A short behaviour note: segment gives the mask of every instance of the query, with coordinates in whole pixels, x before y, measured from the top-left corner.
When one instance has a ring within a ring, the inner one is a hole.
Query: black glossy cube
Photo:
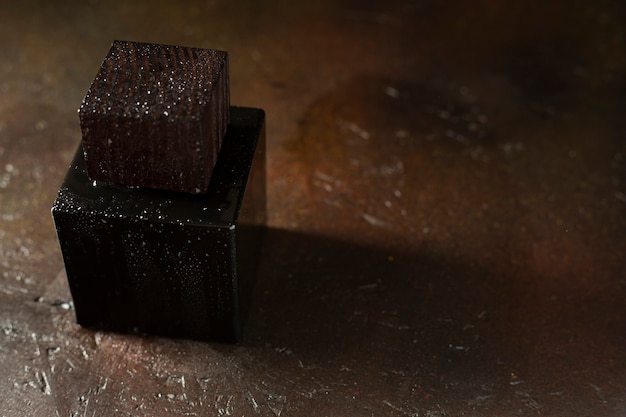
[[[78,324],[92,328],[212,341],[233,342],[240,339],[242,323],[254,281],[265,217],[265,151],[264,112],[258,109],[230,107],[231,121],[222,145],[207,192],[199,195],[143,188],[135,188],[93,181],[87,175],[83,151],[79,148],[54,203],[52,211],[73,298]]]

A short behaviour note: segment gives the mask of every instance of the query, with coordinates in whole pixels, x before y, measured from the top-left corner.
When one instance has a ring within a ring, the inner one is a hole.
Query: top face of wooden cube
[[[229,122],[229,104],[228,54],[222,51],[136,42],[115,41],[112,46],[81,105],[79,113],[87,171],[91,179],[130,186],[139,186],[192,193],[202,193],[207,190],[213,168]]]

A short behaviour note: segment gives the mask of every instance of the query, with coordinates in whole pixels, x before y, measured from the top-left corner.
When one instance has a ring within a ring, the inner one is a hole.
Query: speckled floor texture
[[[626,406],[626,5],[620,1],[344,1],[81,1],[49,2],[26,0],[0,5],[0,416],[438,416],[625,416]],[[231,103],[267,111],[269,228],[243,342],[235,346],[92,331],[77,325],[49,209],[81,136],[76,111],[113,39],[153,42],[227,50],[230,54]]]

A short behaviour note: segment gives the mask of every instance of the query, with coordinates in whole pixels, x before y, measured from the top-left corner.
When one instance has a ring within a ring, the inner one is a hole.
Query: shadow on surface
[[[405,352],[431,350],[435,355],[449,350],[464,351],[481,342],[475,331],[486,322],[487,314],[499,305],[498,299],[515,290],[509,282],[498,282],[498,277],[486,275],[484,271],[455,260],[424,253],[419,255],[404,253],[391,249],[375,248],[329,238],[270,228],[267,233],[252,309],[245,331],[244,344],[265,344],[296,351],[303,354],[335,358],[350,352],[367,355],[388,353],[395,350]],[[398,363],[406,363],[405,357]]]
[[[244,345],[272,347],[279,351],[293,352],[310,363],[344,364],[377,373],[401,369],[419,374],[419,368],[437,370],[436,378],[462,380],[471,390],[471,382],[509,383],[509,378],[523,372],[534,376],[568,374],[581,348],[590,352],[589,360],[578,362],[582,378],[594,369],[593,353],[612,351],[620,344],[623,321],[619,315],[619,295],[605,296],[603,304],[564,286],[561,296],[545,294],[541,278],[522,275],[514,268],[507,272],[492,271],[446,254],[430,253],[426,250],[410,253],[271,228],[267,234],[251,312],[244,334]],[[595,341],[590,345],[584,345],[583,340]]]

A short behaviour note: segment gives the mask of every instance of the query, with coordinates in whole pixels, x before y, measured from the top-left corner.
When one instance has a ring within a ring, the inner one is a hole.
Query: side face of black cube
[[[265,216],[264,115],[261,110],[231,107],[232,121],[222,147],[208,191],[201,195],[136,188],[93,182],[87,175],[82,149],[78,149],[52,210],[79,324],[92,328],[134,333],[143,333],[207,341],[234,342],[240,339],[243,316],[253,287]]]

